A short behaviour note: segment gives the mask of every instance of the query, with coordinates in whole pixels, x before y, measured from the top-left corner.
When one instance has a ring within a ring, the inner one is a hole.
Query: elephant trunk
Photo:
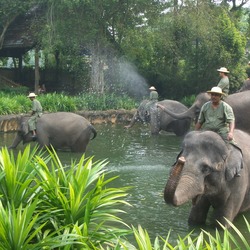
[[[184,175],[183,174],[179,182],[178,186],[175,191],[173,199],[173,205],[175,206],[179,206],[193,199],[194,199],[194,203],[196,199],[193,198],[199,197],[197,196],[204,193],[204,186],[198,184],[200,183],[196,176]]]
[[[178,120],[184,119],[191,118],[189,119],[194,119],[196,115],[196,109],[197,109],[196,105],[192,105],[188,110],[182,113],[175,113],[166,108],[162,108],[164,112],[165,112],[169,115],[173,117],[175,119],[180,119]]]
[[[173,168],[170,174],[170,176],[165,187],[164,194],[164,198],[165,202],[170,204],[174,204],[174,197],[177,185],[178,185],[180,179],[181,173],[185,163],[185,159],[182,155],[181,157],[179,157],[176,164]]]
[[[21,132],[18,132],[15,137],[13,141],[11,146],[9,146],[9,149],[16,148],[21,141],[22,141],[22,137],[20,133]]]

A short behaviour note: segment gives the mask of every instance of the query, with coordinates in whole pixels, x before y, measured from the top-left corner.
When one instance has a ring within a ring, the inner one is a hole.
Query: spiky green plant
[[[13,151],[9,152],[7,148],[3,148],[0,152],[0,200],[5,207],[9,203],[14,205],[14,207],[19,207],[23,203],[27,204],[34,195],[39,187],[34,181],[36,174],[32,160],[35,154],[38,153],[36,148],[31,150],[29,144],[25,149],[23,153],[19,152],[16,158],[13,153]]]
[[[119,214],[125,212],[120,208],[125,205],[129,205],[124,199],[126,196],[127,187],[121,188],[113,188],[108,185],[117,177],[106,178],[108,173],[105,167],[107,163],[106,161],[93,162],[93,157],[88,159],[83,155],[78,163],[72,161],[71,166],[64,166],[61,162],[54,150],[50,151],[46,155],[36,149],[30,150],[29,144],[22,153],[18,152],[16,159],[13,151],[9,152],[7,148],[3,148],[0,152],[0,165],[1,169],[0,176],[0,242],[1,240],[0,250],[17,249],[66,249],[99,249],[103,246],[114,246],[122,235],[127,235],[130,231],[129,227],[119,218]]]
[[[129,205],[123,198],[127,195],[126,188],[108,188],[108,184],[118,177],[112,177],[106,180],[105,167],[108,162],[102,161],[93,163],[93,158],[85,159],[84,154],[77,164],[72,164],[70,168],[63,165],[54,150],[50,151],[51,159],[50,164],[46,164],[41,157],[37,157],[37,168],[39,178],[36,178],[36,183],[41,187],[40,198],[42,202],[41,206],[43,211],[50,211],[51,229],[56,229],[65,225],[78,225],[80,235],[84,237],[84,241],[88,241],[90,246],[94,246],[96,241],[100,244],[113,241],[114,235],[119,236],[129,232],[126,230],[121,230],[116,226],[120,224],[127,226],[116,214],[123,213],[123,210],[115,207],[122,205]]]

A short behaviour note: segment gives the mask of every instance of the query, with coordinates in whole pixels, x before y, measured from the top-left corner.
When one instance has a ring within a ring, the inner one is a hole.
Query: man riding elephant
[[[41,104],[36,98],[37,95],[35,93],[31,93],[27,96],[32,102],[32,111],[31,116],[28,121],[29,128],[30,129],[28,130],[32,132],[32,136],[35,141],[36,138],[36,128],[37,118],[42,116],[42,108]]]
[[[219,134],[226,143],[233,144],[237,149],[241,151],[238,147],[235,141],[233,136],[235,125],[235,118],[234,113],[232,107],[228,104],[221,100],[223,95],[226,95],[222,91],[220,87],[213,87],[210,91],[206,91],[211,95],[211,100],[205,103],[202,107],[199,115],[198,120],[195,126],[195,130],[200,130],[200,129],[213,131]],[[241,175],[237,172],[236,176],[238,177]]]

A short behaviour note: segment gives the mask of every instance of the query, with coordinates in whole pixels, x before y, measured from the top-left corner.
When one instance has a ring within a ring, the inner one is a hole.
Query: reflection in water
[[[183,236],[187,235],[191,230],[188,226],[187,221],[191,204],[189,203],[177,208],[165,204],[163,197],[163,191],[166,183],[170,168],[174,162],[180,149],[181,138],[169,133],[165,133],[158,136],[151,136],[148,127],[140,126],[135,126],[129,130],[123,129],[123,125],[95,125],[98,133],[97,136],[89,145],[87,149],[86,156],[94,156],[94,161],[107,159],[109,162],[108,169],[112,171],[111,175],[120,175],[112,184],[114,186],[133,186],[129,193],[127,200],[133,206],[122,208],[128,213],[121,216],[128,225],[132,224],[136,227],[140,224],[143,228],[147,230],[153,240],[157,234],[165,238],[171,228],[172,231],[170,239],[174,242],[179,235]],[[72,158],[78,160],[82,154],[67,152],[58,152],[61,161],[66,164],[70,164]],[[0,134],[1,143],[0,146],[6,145],[10,145],[14,137],[14,133]],[[243,233],[248,231],[241,216],[235,219],[235,224]],[[192,235],[196,235],[201,231],[198,227]],[[250,220],[250,213],[243,214]],[[213,233],[214,231],[208,227],[206,229]],[[19,145],[17,149],[22,149],[23,145]]]

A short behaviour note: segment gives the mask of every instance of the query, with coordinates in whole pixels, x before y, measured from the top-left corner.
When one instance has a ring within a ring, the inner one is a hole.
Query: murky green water
[[[123,216],[125,222],[130,225],[132,224],[136,227],[140,224],[143,228],[147,230],[153,240],[157,234],[165,238],[171,228],[172,231],[170,239],[173,241],[177,239],[178,235],[183,236],[189,233],[190,229],[187,223],[188,216],[191,204],[187,204],[177,208],[165,204],[163,197],[163,190],[165,186],[169,172],[169,169],[175,160],[180,147],[181,139],[170,133],[165,133],[158,136],[151,136],[147,126],[138,125],[128,130],[124,129],[122,125],[95,125],[98,132],[97,137],[90,143],[87,149],[86,156],[94,156],[94,160],[99,160],[108,159],[109,163],[108,168],[113,171],[111,175],[117,175],[121,176],[112,184],[115,186],[133,186],[129,193],[127,201],[131,203],[132,207],[123,207],[127,214]],[[81,154],[65,152],[58,152],[61,161],[69,164],[72,158],[76,159],[81,157]],[[13,133],[0,134],[1,146],[6,145],[10,145],[14,135]],[[243,232],[247,232],[242,216],[239,216],[235,221],[235,225]],[[200,232],[200,229],[196,229],[193,234],[196,235]],[[245,215],[250,221],[250,213],[245,213]],[[213,233],[211,228],[206,229]],[[20,150],[23,146],[18,147]]]

